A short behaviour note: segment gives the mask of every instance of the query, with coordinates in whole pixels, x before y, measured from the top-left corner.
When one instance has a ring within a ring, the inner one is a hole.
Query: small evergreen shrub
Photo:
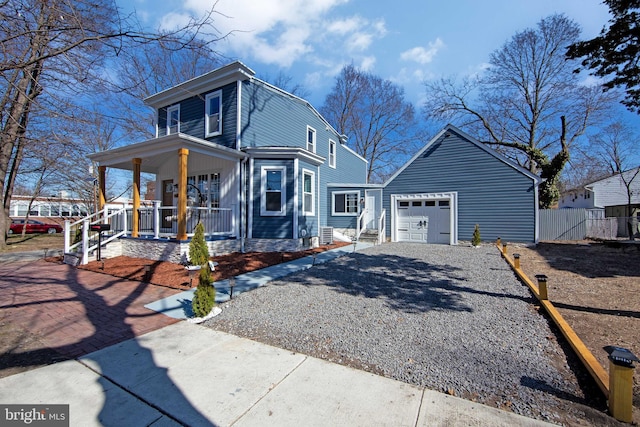
[[[199,282],[194,294],[192,302],[192,308],[193,312],[196,317],[204,317],[208,315],[215,305],[215,298],[216,292],[215,288],[211,282],[211,271],[208,263],[204,263],[199,273]]]
[[[475,225],[474,231],[472,237],[472,242],[471,242],[473,246],[479,246],[481,242],[481,238],[480,233],[479,226],[480,225],[476,224]]]
[[[192,265],[198,265],[202,266],[209,261],[209,256],[208,247],[205,240],[204,235],[204,228],[203,224],[199,222],[196,226],[195,230],[194,235],[189,245],[189,258]]]

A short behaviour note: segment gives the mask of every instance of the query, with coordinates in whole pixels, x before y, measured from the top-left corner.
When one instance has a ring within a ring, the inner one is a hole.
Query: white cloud
[[[307,0],[303,2],[298,0],[218,0],[215,4],[214,24],[221,34],[231,33],[221,46],[229,49],[231,53],[248,60],[250,56],[262,62],[287,67],[302,56],[314,50],[313,45],[319,35],[327,31],[325,21],[329,12],[350,0]],[[212,7],[212,0],[187,0],[184,5],[184,10],[196,15],[201,15]],[[343,20],[346,26],[345,31],[351,26],[357,27],[360,18],[355,17]],[[163,18],[163,22],[174,22],[175,18]]]
[[[371,71],[374,67],[376,60],[377,59],[373,56],[369,56],[362,58],[359,68],[362,70],[367,71]]]
[[[412,61],[416,62],[420,64],[425,64],[430,63],[441,48],[445,45],[439,37],[433,42],[429,42],[429,43],[427,48],[421,46],[415,47],[406,51],[402,52],[400,56],[402,60],[407,61]]]

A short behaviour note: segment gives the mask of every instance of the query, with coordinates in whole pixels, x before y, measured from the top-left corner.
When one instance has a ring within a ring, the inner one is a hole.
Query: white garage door
[[[397,227],[397,233],[398,241],[450,244],[450,200],[403,200],[398,202],[397,210],[398,214]]]

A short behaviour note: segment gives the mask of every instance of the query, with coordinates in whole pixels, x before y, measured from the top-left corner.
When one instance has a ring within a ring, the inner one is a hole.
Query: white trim
[[[286,190],[286,166],[261,166],[261,178],[260,201],[260,212],[261,216],[286,216],[286,210],[287,201]],[[266,194],[267,172],[270,171],[277,171],[281,172],[280,204],[280,211],[268,211],[266,207]]]
[[[321,223],[321,207],[320,202],[321,194],[320,179],[320,175],[321,171],[319,165],[317,168],[317,175],[318,177],[316,182],[317,188],[317,194],[316,198],[317,208],[317,225],[318,229],[317,231],[319,234],[319,227],[321,226],[320,221]],[[325,224],[322,226],[326,225],[326,215],[325,218]]]
[[[293,206],[292,235],[294,239],[297,239],[299,235],[298,225],[299,223],[298,214],[299,216],[299,204],[298,206],[299,194],[298,188],[299,182],[298,183],[299,173],[299,163],[298,159],[294,159],[294,163],[293,192]]]
[[[325,158],[310,152],[303,148],[299,147],[246,147],[243,151],[248,154],[253,158],[280,159],[299,159],[316,166],[323,164],[325,162]]]
[[[539,242],[539,194],[538,190],[539,188],[536,184],[534,187],[534,241],[537,245]]]
[[[307,169],[303,168],[302,173],[302,216],[311,216],[315,215],[316,190],[315,172]],[[311,205],[311,211],[307,212],[305,209],[305,196],[304,185],[305,175],[311,175],[311,184],[312,182],[311,191],[312,202]]]
[[[181,125],[180,114],[180,103],[167,107],[166,112],[166,135],[175,134],[176,134],[180,133],[181,129],[180,130]],[[170,126],[171,118],[171,114],[173,111],[177,111],[178,117],[177,129],[175,133],[170,131],[171,125]]]
[[[331,208],[332,216],[355,216],[357,217],[360,213],[360,200],[361,194],[359,190],[355,191],[343,190],[345,191],[337,191],[331,192]],[[354,213],[350,213],[346,212],[347,208],[347,200],[345,195],[345,212],[335,212],[335,194],[357,194],[357,211]]]
[[[307,124],[306,131],[306,141],[305,148],[309,151],[313,153],[316,153],[317,141],[317,134],[316,129],[308,125]],[[312,141],[309,141],[309,134],[311,130],[312,136]],[[312,148],[310,151],[309,147],[310,143]]]
[[[246,80],[252,78],[256,73],[238,60],[231,63],[194,78],[148,97],[144,99],[145,104],[157,109],[162,107],[168,104],[177,102],[194,96],[194,94],[199,94],[209,89],[222,86],[240,80]]]
[[[330,167],[335,169],[336,168],[337,160],[337,146],[336,142],[329,138],[328,164],[329,166]],[[331,154],[331,149],[333,146],[333,160]]]
[[[242,83],[239,79],[236,83],[237,89],[236,88],[237,93],[236,124],[236,149],[240,150],[242,146],[241,122],[242,116]]]
[[[223,112],[222,105],[222,90],[219,90],[206,94],[205,99],[205,137],[211,137],[221,135],[222,133]],[[210,99],[217,97],[218,99],[218,130],[210,133],[209,119],[210,121]]]
[[[252,238],[253,221],[255,197],[254,196],[254,171],[255,167],[253,158],[249,158],[249,171],[247,179],[249,180],[249,193],[247,202],[248,216],[248,227],[247,238]]]
[[[399,201],[424,200],[450,200],[450,236],[449,245],[457,245],[458,241],[458,192],[443,192],[441,193],[428,193],[406,194],[394,194],[390,195],[391,221],[391,242],[398,242],[397,229],[397,215],[398,217],[397,207]]]

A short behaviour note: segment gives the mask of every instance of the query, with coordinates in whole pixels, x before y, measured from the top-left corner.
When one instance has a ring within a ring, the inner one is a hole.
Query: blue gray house
[[[125,255],[177,261],[183,259],[196,224],[202,221],[211,252],[298,250],[332,239],[334,230],[328,227],[332,213],[353,219],[351,228],[355,228],[355,219],[351,216],[361,203],[339,194],[334,198],[328,193],[331,183],[366,185],[367,161],[346,146],[346,136],[339,134],[308,102],[257,78],[252,70],[240,62],[234,62],[146,98],[145,102],[155,110],[156,138],[89,155],[90,159],[98,165],[100,212],[93,217],[83,220],[87,227],[69,223],[65,248],[67,252],[74,249],[70,241],[71,231],[75,227],[85,231],[85,244],[75,246],[84,250],[83,262],[95,247],[90,241],[90,224],[109,224],[104,236],[107,242],[119,242]],[[114,209],[104,203],[106,168],[130,170],[133,176],[133,206]],[[140,201],[140,173],[153,173],[156,183],[154,201]]]
[[[397,241],[455,244],[460,240],[470,240],[475,224],[479,224],[484,240],[500,237],[508,241],[537,242],[537,194],[539,179],[451,125],[445,128],[384,184],[367,184],[366,179],[367,161],[346,146],[347,136],[339,134],[308,102],[256,78],[253,71],[240,62],[234,62],[149,97],[144,101],[155,110],[156,135],[152,139],[89,155],[99,170],[99,212],[74,224],[68,223],[65,230],[65,252],[80,251],[84,263],[98,246],[90,231],[105,227],[103,242],[117,248],[117,254],[178,262],[184,260],[196,223],[203,223],[211,253],[218,254],[240,251],[272,251],[299,250],[338,239],[370,239],[377,243]],[[106,168],[132,171],[133,205],[115,208],[105,204]],[[155,193],[150,201],[141,201],[140,181],[142,172],[155,175]],[[71,244],[73,230],[82,230],[82,242]]]

